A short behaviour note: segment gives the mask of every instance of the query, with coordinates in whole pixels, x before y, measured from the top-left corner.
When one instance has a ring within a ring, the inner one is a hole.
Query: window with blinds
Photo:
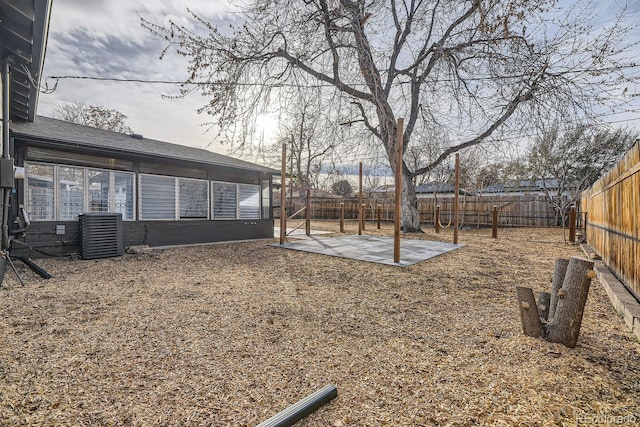
[[[83,167],[26,162],[25,201],[31,220],[38,221],[76,220],[79,214],[87,212],[120,212],[124,221],[136,219],[135,206],[139,211],[139,220],[176,220],[203,219],[228,220],[269,218],[269,181],[265,181],[260,185],[213,181],[201,179],[139,173],[137,182],[134,173]]]
[[[239,184],[224,182],[212,182],[213,219],[259,219],[261,214],[260,200],[261,200],[260,185]]]
[[[238,184],[239,214],[239,219],[256,219],[260,218],[260,186],[243,184]]]
[[[140,202],[140,217],[144,220],[176,220],[176,178],[163,176],[141,174],[139,177]]]
[[[89,212],[117,212],[122,214],[124,220],[134,220],[134,174],[129,172],[115,172],[109,170],[25,162],[26,179],[25,184],[25,203],[32,221],[76,220],[79,214]]]
[[[209,194],[208,185],[208,181],[182,178],[178,178],[179,192],[179,207],[180,219],[208,219]]]
[[[218,182],[212,182],[213,215],[213,219],[237,219],[237,184]]]

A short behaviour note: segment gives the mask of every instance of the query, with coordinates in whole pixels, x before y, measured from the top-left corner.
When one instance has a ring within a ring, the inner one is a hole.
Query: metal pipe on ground
[[[272,417],[256,426],[258,427],[289,427],[302,419],[333,399],[338,395],[336,386],[330,384],[311,394]]]

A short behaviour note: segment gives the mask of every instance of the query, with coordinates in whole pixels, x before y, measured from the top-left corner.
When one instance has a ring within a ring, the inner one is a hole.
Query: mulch
[[[513,286],[522,285],[548,292],[555,258],[581,255],[577,247],[565,244],[561,229],[505,229],[493,240],[490,230],[461,230],[462,249],[404,268],[287,250],[260,241],[157,250],[102,260],[51,257],[37,262],[55,277],[46,281],[18,265],[27,285],[22,288],[8,270],[0,294],[0,425],[253,426],[329,383],[337,385],[339,397],[300,422],[300,426],[454,426],[499,425],[541,426],[574,425],[583,421],[621,420],[620,425],[640,420],[640,345],[613,309],[597,280],[593,280],[576,349],[523,336]],[[452,241],[450,229],[438,234],[426,229],[425,234],[405,237]],[[370,234],[393,235],[391,226],[365,231]],[[335,231],[336,223],[317,223],[313,226]]]

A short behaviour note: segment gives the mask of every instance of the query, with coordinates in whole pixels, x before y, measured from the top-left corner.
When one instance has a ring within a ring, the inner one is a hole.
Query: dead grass
[[[561,231],[553,229],[501,229],[497,240],[490,238],[490,230],[461,231],[460,240],[466,247],[405,269],[270,247],[265,241],[183,248],[95,261],[47,259],[38,263],[56,277],[46,281],[21,268],[28,285],[21,289],[9,271],[0,295],[0,422],[9,425],[253,426],[328,383],[338,386],[339,397],[299,424],[309,426],[377,426],[574,425],[585,416],[640,416],[640,346],[614,311],[596,280],[590,292],[578,348],[572,349],[522,336],[513,286],[521,283],[547,291],[555,258],[580,255],[576,248],[562,244]],[[449,229],[439,235],[429,231],[422,238],[452,241]],[[335,223],[315,223],[313,227],[335,229]],[[365,231],[391,235],[390,226],[381,232]]]

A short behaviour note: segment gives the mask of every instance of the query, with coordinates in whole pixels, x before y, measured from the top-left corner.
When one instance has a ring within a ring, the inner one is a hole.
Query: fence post
[[[570,225],[569,234],[569,242],[571,243],[575,243],[576,229],[576,207],[577,206],[573,205],[571,207],[569,221],[569,227]]]
[[[377,206],[377,229],[380,230],[381,228],[381,206],[379,203]]]
[[[344,203],[340,203],[340,232],[343,233],[345,232],[344,227],[344,221],[345,209],[345,205]]]
[[[494,205],[493,210],[492,229],[492,238],[497,238],[498,220],[498,207]]]
[[[362,218],[362,230],[365,231],[366,227],[366,204],[361,204]]]
[[[310,226],[311,218],[311,192],[309,188],[307,188],[306,191],[306,225],[306,235],[309,236],[311,235],[311,224]]]
[[[440,233],[440,205],[436,205],[435,220],[435,231],[436,233]]]

